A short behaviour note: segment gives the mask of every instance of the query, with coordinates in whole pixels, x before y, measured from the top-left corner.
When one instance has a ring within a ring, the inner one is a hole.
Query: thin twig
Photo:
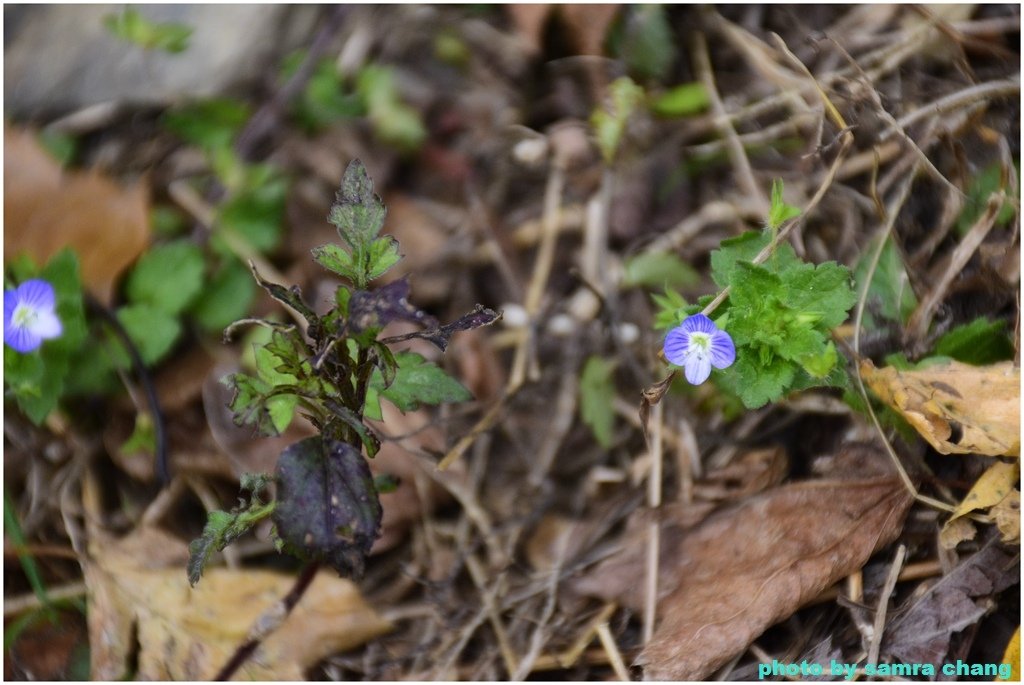
[[[743,195],[757,200],[766,214],[768,207],[768,201],[754,177],[752,167],[737,133],[729,120],[727,112],[718,93],[708,51],[706,37],[701,33],[696,33],[695,38],[694,57],[696,69],[708,95],[711,109],[720,132],[727,141],[730,159],[738,174],[738,183]]]
[[[873,254],[864,278],[855,311],[853,350],[855,358],[856,380],[861,397],[884,446],[905,487],[915,499],[943,510],[952,511],[952,507],[935,499],[920,494],[904,468],[890,441],[888,440],[867,394],[861,371],[860,358],[860,336],[868,290],[878,266],[884,246],[891,235],[896,220],[909,195],[917,170],[917,165],[907,177],[900,191],[886,209],[887,220],[877,236],[878,243]]]
[[[877,664],[887,615],[888,603],[898,581],[906,554],[906,546],[901,544],[898,548],[885,583],[879,596],[868,653],[867,663]]]
[[[597,630],[597,634],[604,649],[608,654],[610,662],[618,678],[624,682],[630,682],[631,678],[623,660],[621,653],[612,635],[607,623],[598,624]]]
[[[246,641],[238,647],[235,653],[216,675],[214,681],[228,681],[252,655],[261,643],[285,621],[312,583],[320,569],[320,563],[310,563],[300,573],[290,591],[277,603],[261,615],[252,628]]]
[[[643,624],[643,644],[648,644],[653,636],[656,621],[658,592],[658,576],[660,556],[660,523],[655,519],[648,525],[645,588],[645,598]],[[648,477],[648,505],[652,511],[656,511],[661,504],[662,498],[662,477],[663,455],[662,432],[664,403],[659,402],[653,408],[650,435],[651,472]]]

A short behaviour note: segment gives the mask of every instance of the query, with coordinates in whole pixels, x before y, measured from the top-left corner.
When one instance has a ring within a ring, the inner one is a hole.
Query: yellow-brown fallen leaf
[[[1019,478],[1019,462],[1010,463],[998,462],[987,469],[977,481],[963,500],[956,508],[940,533],[939,539],[944,548],[949,549],[955,548],[961,541],[974,538],[974,529],[972,524],[964,518],[972,512],[991,509],[1008,497],[1014,490],[1014,486]]]
[[[1003,542],[1010,544],[1020,544],[1021,515],[1020,510],[1020,490],[1014,489],[1000,502],[992,508],[991,514],[1002,537]]]
[[[1020,456],[1020,370],[1010,361],[979,367],[953,361],[919,370],[901,371],[891,367],[877,368],[866,359],[860,366],[863,379],[880,399],[899,413],[941,454],[975,453],[992,456]]]
[[[873,553],[897,537],[912,499],[897,477],[892,474],[881,451],[866,445],[851,445],[836,457],[831,478],[778,487],[713,514],[684,536],[673,556],[672,578],[665,577],[664,563],[659,584],[677,584],[674,590],[658,603],[659,623],[652,638],[638,659],[648,679],[702,680],[745,649],[768,627],[788,616],[843,577],[862,567]]]
[[[89,594],[89,625],[93,680],[115,680],[131,675],[140,680],[210,680],[246,638],[256,620],[286,594],[295,580],[289,575],[257,570],[208,569],[195,588],[190,588],[183,567],[188,553],[182,541],[152,527],[140,529],[117,541],[91,540],[92,560],[82,561]],[[305,670],[330,654],[355,647],[390,630],[390,624],[368,606],[353,583],[326,572],[318,576],[291,615],[259,647],[251,660],[240,669],[237,678],[256,680],[303,680]],[[130,656],[137,651],[137,673],[129,673]]]
[[[4,125],[4,251],[8,258],[25,251],[40,265],[64,247],[71,247],[79,257],[83,283],[102,302],[110,304],[115,282],[123,271],[134,262],[148,244],[150,234],[148,190],[142,182],[126,189],[98,172],[64,172],[53,158],[41,148],[32,133]]]

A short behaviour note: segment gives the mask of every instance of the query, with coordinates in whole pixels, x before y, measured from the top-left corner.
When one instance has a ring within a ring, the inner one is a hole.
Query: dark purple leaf
[[[410,304],[407,299],[410,291],[408,280],[403,278],[373,291],[356,291],[352,294],[349,304],[349,328],[356,333],[372,328],[381,328],[393,321],[409,321],[429,327],[436,326],[437,322],[433,317]]]
[[[443,351],[445,351],[452,335],[457,332],[473,329],[492,324],[500,318],[501,314],[478,304],[473,311],[461,317],[456,321],[446,325],[423,331],[383,339],[382,342],[390,344],[416,338],[427,340]]]
[[[989,611],[990,605],[985,599],[1020,581],[1019,554],[1010,555],[994,540],[976,553],[964,560],[948,574],[939,580],[926,592],[912,597],[910,606],[901,608],[896,619],[887,629],[882,651],[906,663],[930,663],[937,668],[946,660],[952,634],[976,623]]]
[[[382,511],[372,474],[359,449],[345,443],[322,437],[312,437],[289,446],[280,456],[277,468],[278,496],[273,518],[278,534],[290,550],[304,558],[329,564],[343,576],[360,576],[364,570],[366,558],[375,540],[379,537]]]
[[[302,299],[300,290],[297,285],[289,288],[267,281],[260,276],[254,264],[250,262],[250,268],[258,284],[263,288],[275,299],[293,308],[303,316],[311,326],[318,324],[319,318],[312,309],[307,306]]]

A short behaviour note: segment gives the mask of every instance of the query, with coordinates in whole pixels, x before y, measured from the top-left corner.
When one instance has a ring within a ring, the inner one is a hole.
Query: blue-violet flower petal
[[[44,339],[50,339],[60,336],[62,332],[62,325],[55,311],[56,300],[54,290],[51,284],[41,279],[31,279],[21,284],[16,289],[4,291],[4,341],[18,352],[25,353],[38,349]]]
[[[664,353],[667,360],[673,364],[683,367],[685,376],[691,384],[698,385],[707,380],[710,375],[712,367],[720,369],[727,368],[735,361],[735,346],[729,334],[717,328],[714,322],[704,314],[695,314],[686,319],[681,325],[673,329],[667,334],[664,345]]]

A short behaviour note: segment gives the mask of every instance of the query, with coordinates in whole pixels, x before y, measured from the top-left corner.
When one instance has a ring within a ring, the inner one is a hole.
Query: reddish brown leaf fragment
[[[837,581],[863,566],[873,553],[897,537],[912,499],[896,478],[887,476],[845,480],[831,479],[784,486],[712,515],[681,542],[674,571],[679,586],[659,604],[660,625],[638,660],[649,679],[702,680],[742,651],[768,627],[788,616]]]
[[[993,541],[964,561],[922,595],[915,595],[907,606],[896,613],[897,619],[888,627],[882,651],[905,663],[930,663],[938,668],[945,658],[949,649],[951,635],[975,623],[991,609],[983,600],[1020,581],[1019,554],[1015,557],[1003,550],[997,542]]]

